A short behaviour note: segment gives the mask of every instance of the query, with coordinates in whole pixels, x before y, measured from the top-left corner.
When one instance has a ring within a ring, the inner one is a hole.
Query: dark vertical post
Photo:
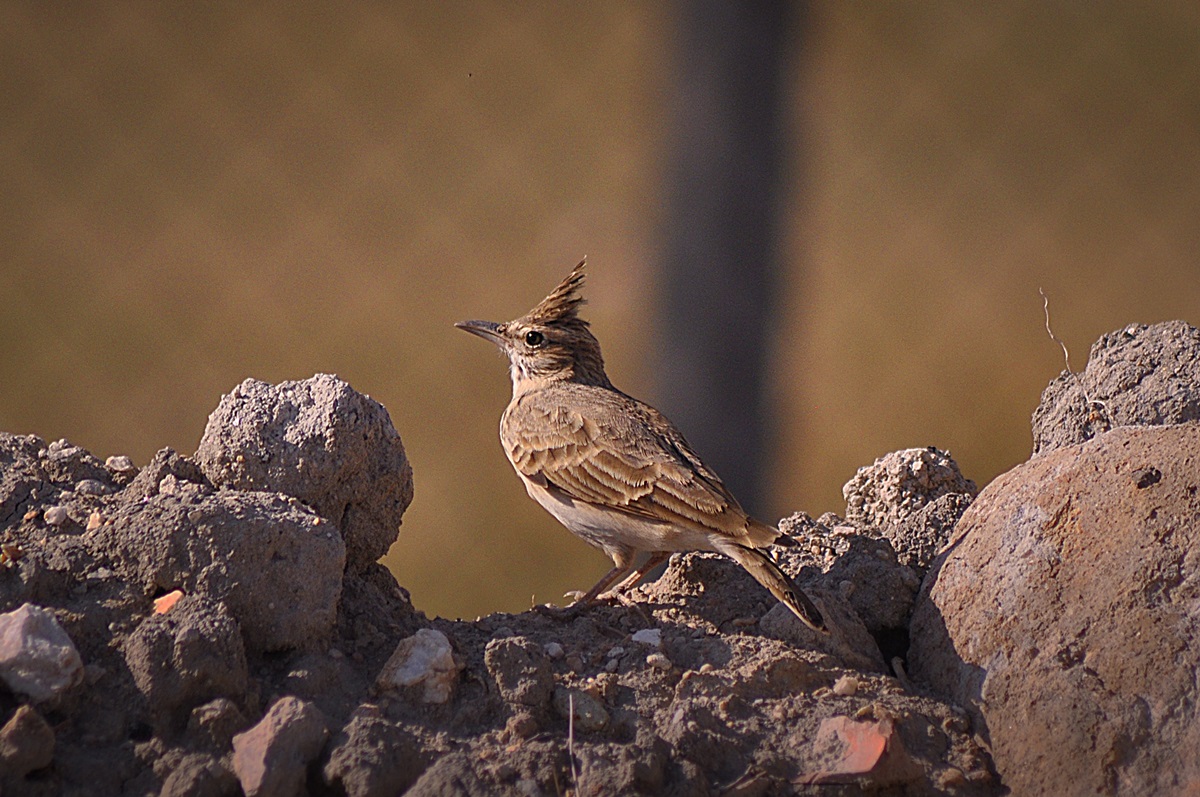
[[[667,225],[660,286],[659,403],[750,512],[762,512],[769,445],[769,412],[765,388],[778,270],[777,251],[784,134],[782,99],[786,58],[801,5],[777,0],[680,0],[676,5],[675,83],[667,139]]]

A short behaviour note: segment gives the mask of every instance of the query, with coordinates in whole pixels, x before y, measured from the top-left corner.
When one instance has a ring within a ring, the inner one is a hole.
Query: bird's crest
[[[559,324],[577,319],[579,309],[585,302],[580,293],[585,280],[584,270],[586,263],[586,256],[575,267],[567,277],[562,280],[556,288],[535,307],[526,314],[522,320],[529,323],[546,325]]]

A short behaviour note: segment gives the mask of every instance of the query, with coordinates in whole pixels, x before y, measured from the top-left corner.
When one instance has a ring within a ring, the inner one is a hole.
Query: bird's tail
[[[721,551],[735,560],[751,575],[794,613],[804,624],[817,631],[826,632],[825,622],[820,612],[812,602],[780,568],[767,551],[735,544],[722,546]]]

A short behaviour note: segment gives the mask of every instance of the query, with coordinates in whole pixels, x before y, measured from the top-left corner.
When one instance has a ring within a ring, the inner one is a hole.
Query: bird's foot
[[[540,604],[533,607],[535,612],[551,619],[565,622],[573,620],[580,615],[585,606],[577,602],[566,606],[557,606],[549,604]]]
[[[567,606],[557,606],[549,604],[543,604],[532,607],[539,613],[556,620],[569,621],[580,615],[582,611],[591,605],[592,601],[586,601],[586,593],[578,590],[565,592],[563,597],[571,601]]]
[[[597,598],[598,601],[619,605],[635,610],[648,624],[652,624],[653,620],[643,605],[632,598],[622,589],[615,589],[604,593]]]

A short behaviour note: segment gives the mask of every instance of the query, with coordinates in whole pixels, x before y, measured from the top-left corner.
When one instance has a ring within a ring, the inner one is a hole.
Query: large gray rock
[[[334,376],[319,373],[309,379],[273,385],[249,378],[224,397],[209,419],[195,458],[213,484],[236,489],[281,492],[299,498],[336,525],[345,539],[348,569],[358,572],[380,558],[397,538],[401,517],[413,498],[412,472],[400,438],[385,408]]]
[[[296,647],[328,637],[335,621],[345,559],[344,543],[333,524],[293,498],[274,493],[223,491],[213,493],[183,488],[183,482],[144,501],[123,505],[109,522],[95,531],[89,541],[97,556],[109,559],[118,571],[150,593],[178,589],[223,603],[241,626],[248,649],[273,650]]]
[[[73,642],[59,624],[51,611],[27,602],[16,610],[0,615],[0,679],[15,693],[37,703],[48,701],[60,696],[83,680],[83,664]]]
[[[1163,425],[1200,420],[1200,330],[1182,321],[1172,321],[1149,325],[1134,324],[1104,335],[1092,346],[1085,369],[1078,373],[1064,371],[1046,387],[1033,417],[1033,452],[1039,454],[1082,442],[1112,428],[1127,425]]]
[[[989,739],[997,771],[1013,794],[1184,794],[1200,790],[1200,718],[1193,708],[1200,703],[1200,489],[1200,423],[1165,427],[1122,427],[1080,444],[1045,453],[997,478],[979,495],[956,527],[954,541],[929,572],[911,624],[913,673],[943,695],[973,711],[979,732]]]

